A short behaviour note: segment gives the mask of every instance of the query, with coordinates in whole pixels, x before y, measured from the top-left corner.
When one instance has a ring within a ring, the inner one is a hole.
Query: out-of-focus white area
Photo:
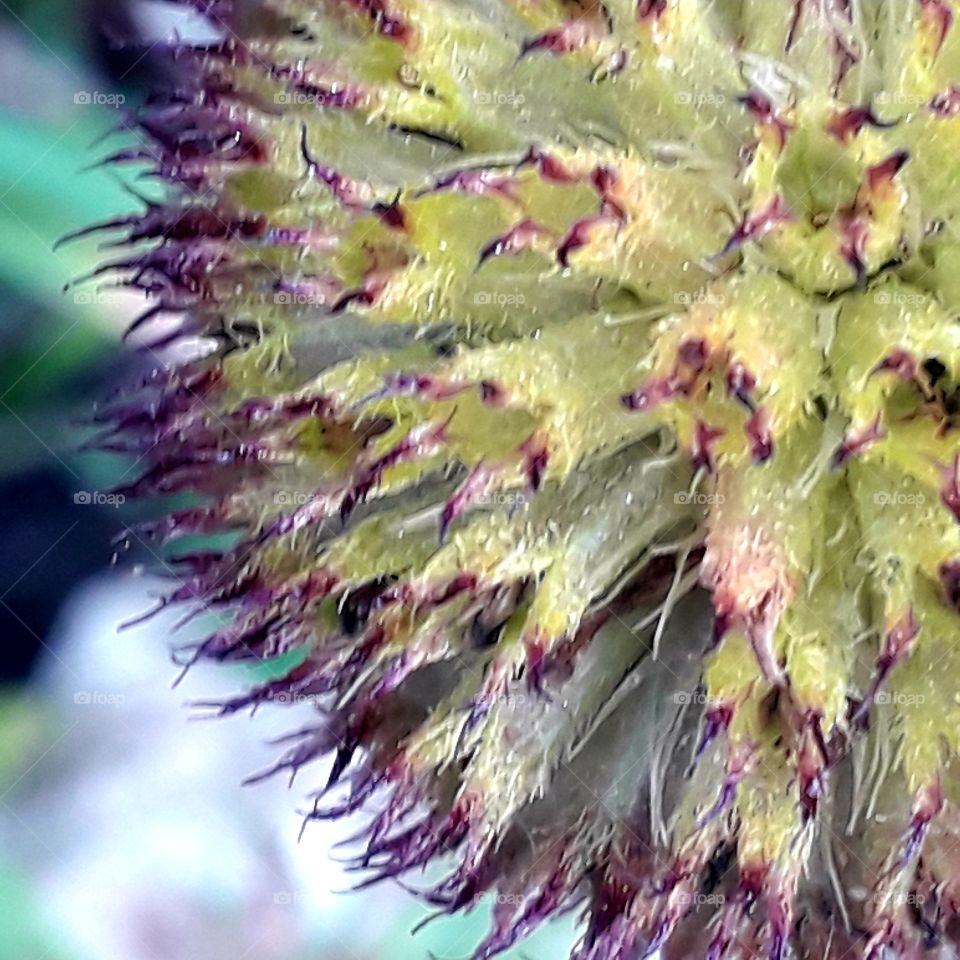
[[[49,702],[52,726],[44,747],[4,799],[12,816],[4,820],[4,839],[35,883],[46,919],[79,956],[107,960],[241,960],[287,960],[302,956],[361,958],[383,955],[377,947],[395,924],[408,895],[386,885],[375,892],[377,910],[370,912],[370,895],[354,897],[334,893],[356,882],[330,859],[330,846],[350,833],[346,825],[310,824],[300,842],[298,809],[327,772],[320,762],[289,791],[283,776],[252,787],[240,787],[243,777],[268,765],[280,749],[264,742],[312,721],[314,709],[305,705],[266,709],[221,720],[201,720],[183,702],[229,695],[243,685],[241,670],[198,668],[173,692],[169,686],[177,672],[168,655],[173,616],[164,615],[117,634],[116,625],[150,608],[157,585],[141,578],[106,574],[83,589],[63,612],[32,694]]]
[[[157,0],[139,0],[133,7],[138,24],[146,43],[167,40],[172,34],[192,42],[200,42],[218,39],[220,35],[211,23],[194,11]]]

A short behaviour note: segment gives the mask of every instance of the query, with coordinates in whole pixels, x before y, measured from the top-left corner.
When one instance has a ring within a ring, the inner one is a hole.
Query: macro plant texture
[[[584,923],[575,958],[947,957],[960,941],[960,178],[960,8],[947,0],[270,0],[196,3],[224,38],[208,45],[173,44],[184,86],[150,102],[136,120],[143,145],[113,159],[147,160],[173,187],[169,201],[103,226],[127,252],[105,268],[154,298],[139,330],[181,356],[102,408],[103,445],[143,458],[146,470],[122,495],[195,497],[136,533],[178,551],[184,578],[164,600],[220,612],[221,627],[187,654],[188,662],[290,659],[288,671],[218,706],[221,712],[310,699],[317,723],[294,734],[274,770],[293,773],[332,752],[334,766],[311,817],[372,811],[354,860],[363,882],[400,877],[442,912],[493,903],[492,928],[474,956],[490,958],[560,911],[578,910]]]

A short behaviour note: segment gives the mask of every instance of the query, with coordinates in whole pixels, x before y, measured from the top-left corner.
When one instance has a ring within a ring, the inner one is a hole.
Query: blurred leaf
[[[12,867],[0,862],[0,903],[4,903],[4,908],[0,913],[0,960],[63,960],[70,955],[54,942],[52,932],[45,929],[41,908],[36,891],[32,890],[26,877]]]
[[[13,690],[4,691],[0,688],[0,728],[3,732],[0,742],[0,794],[9,789],[10,782],[16,778],[18,769],[23,765],[25,758],[31,756],[44,741],[47,731],[40,713],[30,700]]]

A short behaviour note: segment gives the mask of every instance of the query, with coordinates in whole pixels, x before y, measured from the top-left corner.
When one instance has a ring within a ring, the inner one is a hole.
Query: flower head
[[[299,656],[289,672],[222,705],[223,712],[309,695],[323,706],[276,766],[294,772],[332,751],[332,774],[312,817],[342,816],[368,803],[377,811],[357,862],[373,879],[406,874],[452,852],[450,873],[423,895],[447,911],[494,901],[493,928],[475,955],[490,958],[557,912],[578,904],[585,919],[578,960],[650,957],[910,956],[956,938],[960,647],[959,272],[960,32],[953,0],[483,0],[264,0],[257,4],[221,1],[200,6],[224,33],[219,44],[175,47],[189,80],[142,113],[143,156],[177,187],[171,200],[108,226],[136,249],[115,267],[155,298],[145,328],[160,314],[176,317],[163,342],[202,342],[204,355],[163,368],[105,413],[113,443],[149,464],[129,493],[198,495],[200,500],[144,530],[162,543],[229,531],[229,546],[184,557],[184,580],[166,602],[196,601],[231,618],[191,656],[222,661]]]

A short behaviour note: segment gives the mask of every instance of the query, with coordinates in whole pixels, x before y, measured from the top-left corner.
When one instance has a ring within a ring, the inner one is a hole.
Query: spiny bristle
[[[204,344],[100,409],[101,445],[141,458],[145,471],[123,492],[148,498],[189,492],[201,502],[139,527],[136,536],[192,544],[167,603],[191,603],[227,613],[229,623],[183,654],[185,662],[297,658],[286,674],[212,707],[221,713],[310,699],[319,713],[265,775],[335,757],[311,819],[375,810],[354,863],[367,882],[404,875],[452,853],[450,872],[422,895],[444,911],[493,902],[493,925],[474,957],[491,958],[564,909],[583,910],[577,960],[671,957],[941,957],[960,947],[957,752],[960,746],[960,197],[953,164],[960,144],[960,33],[955,0],[414,0],[192,2],[224,35],[215,45],[174,44],[184,89],[152,100],[138,118],[139,143],[110,159],[147,161],[174,186],[169,200],[99,227],[124,253],[104,269],[153,298],[135,332],[153,356],[188,342]],[[197,536],[232,534],[197,552]]]

